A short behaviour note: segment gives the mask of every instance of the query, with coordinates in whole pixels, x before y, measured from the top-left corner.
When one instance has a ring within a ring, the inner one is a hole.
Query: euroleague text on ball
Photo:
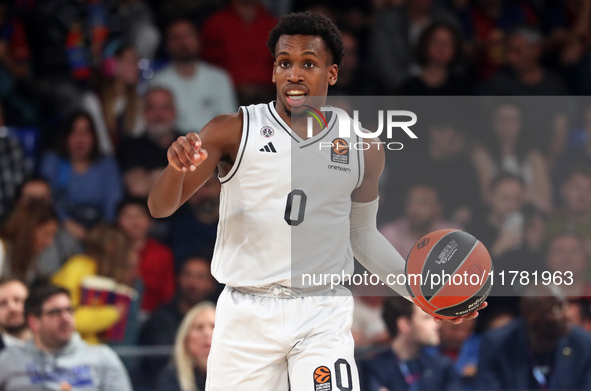
[[[343,271],[339,274],[302,274],[302,286],[326,286],[330,285],[332,290],[335,286],[346,285],[354,285],[358,286],[365,285],[407,285],[421,285],[428,286],[432,289],[443,285],[452,284],[458,286],[480,286],[484,284],[489,276],[492,284],[517,286],[515,285],[527,286],[531,284],[539,285],[569,285],[573,284],[573,273],[569,271],[562,272],[558,271],[553,272],[547,271],[540,272],[536,271],[488,271],[484,270],[481,274],[464,272],[463,274],[450,274],[443,272],[435,274],[428,270],[423,274],[388,274],[385,282],[381,281],[378,275],[372,274],[365,271],[361,274],[348,274]]]

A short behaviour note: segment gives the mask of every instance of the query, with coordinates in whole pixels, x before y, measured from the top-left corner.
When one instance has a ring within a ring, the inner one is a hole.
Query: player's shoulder
[[[199,136],[204,144],[213,144],[221,146],[226,146],[239,145],[242,137],[243,119],[242,109],[235,113],[222,114],[215,117],[206,124],[199,133]]]
[[[221,114],[215,117],[209,121],[201,131],[200,135],[205,133],[214,131],[217,134],[222,133],[227,134],[235,132],[240,132],[242,128],[243,120],[243,114],[242,109],[234,113]]]

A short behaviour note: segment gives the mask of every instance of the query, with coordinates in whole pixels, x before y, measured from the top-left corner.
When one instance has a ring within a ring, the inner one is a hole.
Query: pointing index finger
[[[197,134],[193,132],[188,134],[187,135],[186,137],[189,142],[190,142],[191,146],[195,148],[196,152],[197,150],[198,152],[201,146],[201,141]]]

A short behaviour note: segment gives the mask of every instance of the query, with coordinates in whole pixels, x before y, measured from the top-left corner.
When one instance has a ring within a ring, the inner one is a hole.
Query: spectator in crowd
[[[144,128],[141,105],[141,99],[137,91],[137,86],[139,78],[138,56],[136,50],[131,46],[123,45],[116,49],[112,57],[105,60],[102,79],[97,92],[86,92],[82,98],[82,109],[91,115],[96,131],[100,151],[104,154],[113,154],[123,137],[137,136]],[[110,45],[116,45],[116,41]]]
[[[231,76],[240,98],[241,104],[257,103],[272,99],[275,95],[270,76],[273,66],[273,60],[265,46],[271,30],[277,23],[277,19],[266,10],[260,0],[231,0],[226,7],[210,16],[203,24],[203,59],[227,70]],[[250,59],[245,63],[244,58]],[[245,41],[243,37],[249,37]]]
[[[10,132],[4,123],[4,110],[0,104],[0,222],[4,220],[12,208],[16,198],[16,191],[28,173],[27,164],[24,152],[17,137]]]
[[[492,256],[493,260],[499,258],[507,253],[520,247],[523,240],[523,218],[522,209],[524,205],[525,193],[525,186],[520,178],[507,174],[502,174],[493,180],[491,186],[490,209],[488,213],[481,218],[475,218],[471,224],[467,227],[466,231],[472,234],[486,246]]]
[[[412,77],[402,85],[400,95],[428,96],[435,95],[447,96],[472,94],[470,83],[466,78],[462,76],[458,68],[462,55],[462,43],[460,35],[453,25],[443,22],[435,22],[424,30],[417,43],[417,62],[420,67],[420,73]]]
[[[460,3],[469,4],[459,11],[459,17],[462,23],[464,35],[469,49],[475,59],[478,76],[481,80],[487,80],[505,63],[506,57],[504,45],[504,39],[511,30],[522,25],[535,25],[538,19],[534,9],[530,6],[529,2],[521,0],[514,1],[496,0],[477,0],[470,2],[458,2]]]
[[[526,27],[516,29],[509,34],[506,40],[507,66],[496,73],[482,88],[482,94],[487,95],[511,95],[520,96],[539,95],[543,96],[550,95],[567,95],[568,91],[566,83],[562,76],[544,67],[540,62],[542,51],[542,36],[539,31]]]
[[[213,251],[217,234],[217,225],[219,217],[219,205],[221,185],[215,172],[202,187],[194,194],[189,199],[169,220],[168,224],[168,239],[166,242],[173,251],[175,259],[175,270],[179,270],[182,261],[195,253],[208,253]]]
[[[381,87],[370,72],[368,72],[362,61],[360,54],[359,40],[352,32],[345,29],[341,29],[344,50],[346,54],[339,67],[338,82],[330,88],[329,94],[333,96],[364,96],[374,95],[382,92]]]
[[[164,345],[169,346],[174,344],[177,332],[183,319],[192,307],[206,300],[210,300],[216,289],[216,284],[210,272],[210,261],[203,258],[188,258],[184,263],[180,272],[178,288],[176,297],[169,303],[162,306],[152,313],[150,317],[144,324],[140,333],[139,344],[145,346],[157,346]],[[148,385],[153,384],[160,371],[167,363],[166,359],[154,358],[146,358],[140,365],[141,377],[143,382]]]
[[[158,28],[154,23],[154,16],[151,8],[147,1],[143,0],[124,0],[119,3],[118,10],[118,15],[122,24],[127,27],[124,36],[124,40],[131,43],[137,51],[140,58],[153,59],[161,40],[161,34]]]
[[[391,204],[384,204],[384,211],[380,213],[390,218],[394,214],[392,208],[403,204],[404,195],[413,184],[425,184],[435,189],[445,212],[445,217],[453,220],[465,226],[479,201],[478,180],[475,171],[466,153],[466,136],[461,125],[457,121],[457,117],[435,114],[428,126],[428,143],[426,152],[417,152],[398,159],[387,160],[388,180],[384,189],[385,197]],[[412,167],[412,170],[400,170],[399,167]],[[456,189],[463,189],[459,193]]]
[[[547,235],[551,236],[563,231],[568,230],[578,233],[587,243],[587,251],[591,255],[591,169],[588,167],[574,168],[567,177],[565,182],[562,186],[562,195],[565,201],[565,206],[561,211],[557,211],[554,215],[550,217],[546,227]]]
[[[173,299],[175,291],[175,275],[172,250],[149,236],[149,232],[153,222],[145,200],[135,199],[126,199],[118,206],[118,225],[127,235],[130,241],[132,251],[135,251],[139,259],[139,271],[144,287],[141,309],[148,313]]]
[[[0,277],[15,277],[32,284],[38,278],[48,277],[40,275],[36,262],[39,256],[48,246],[52,245],[55,235],[58,229],[58,219],[52,207],[44,203],[36,202],[16,208],[10,216],[0,231]]]
[[[58,213],[66,230],[79,240],[84,240],[87,236],[88,230],[102,219],[110,221],[114,219],[116,206],[122,197],[123,190],[116,161],[113,157],[100,155],[97,139],[97,134],[90,116],[83,112],[76,112],[69,120],[64,132],[59,141],[59,147],[57,152],[48,152],[43,158],[40,169],[42,175],[50,182]]]
[[[390,297],[385,301],[383,315],[392,341],[389,349],[371,358],[360,362],[360,378],[364,390],[371,391],[379,391],[385,389],[392,391],[403,390],[460,390],[460,384],[459,377],[455,371],[451,360],[439,354],[426,352],[425,347],[439,345],[439,324],[433,322],[433,318],[411,302],[401,297]]]
[[[48,246],[41,252],[37,258],[36,265],[38,273],[42,276],[49,276],[56,272],[69,257],[82,252],[82,244],[77,240],[61,226],[59,226],[52,244]],[[21,185],[17,193],[17,207],[24,206],[40,202],[45,203],[50,206],[54,204],[49,183],[45,178],[38,176],[33,176],[26,179]]]
[[[227,72],[219,68],[199,59],[200,49],[200,38],[196,26],[188,19],[178,19],[168,25],[166,31],[166,49],[172,60],[171,64],[155,75],[149,85],[154,86],[160,86],[171,91],[174,96],[177,112],[177,126],[182,133],[197,132],[215,116],[230,112],[235,112],[238,107],[232,82]],[[219,33],[226,33],[235,27],[235,21],[228,24],[224,24]],[[255,61],[251,53],[244,57],[240,57],[240,67],[245,67],[243,59],[248,57],[249,61]],[[248,40],[238,39],[237,43],[241,48],[245,42],[251,42],[252,36]]]
[[[575,326],[569,327],[565,298],[557,285],[531,285],[519,302],[522,318],[504,327],[493,330],[483,336],[481,343],[477,379],[477,389],[482,390],[551,389],[588,389],[591,385],[591,336],[583,330]]]
[[[583,239],[578,235],[572,232],[563,232],[553,237],[549,242],[546,259],[546,268],[554,276],[558,274],[568,282],[570,274],[572,283],[565,283],[562,289],[563,293],[569,298],[584,297],[591,297],[591,284],[586,279],[586,273],[589,268],[589,256],[586,252],[585,243]]]
[[[15,16],[13,10],[14,6],[11,1],[3,0],[0,4],[0,99],[6,107],[9,122],[19,124],[29,124],[36,119],[35,111],[24,86],[29,75],[29,63],[31,55],[25,27],[21,20]]]
[[[28,294],[28,290],[25,284],[19,280],[15,279],[0,279],[0,352],[4,349],[11,346],[22,346],[31,338],[30,330],[28,329],[24,314],[24,304]]]
[[[478,360],[478,352],[480,337],[475,331],[476,321],[469,321],[456,325],[446,322],[442,323],[439,331],[440,341],[439,352],[452,360],[455,366],[455,371],[460,375],[464,389],[474,389],[474,378],[477,372]]]
[[[0,58],[1,69],[3,74],[6,72],[14,78],[18,79],[25,78],[28,74],[28,61],[31,55],[26,34],[25,27],[21,20],[13,15],[9,6],[9,2],[5,0],[0,2],[0,47],[2,48]]]
[[[122,35],[126,26],[117,21],[117,7],[112,7],[109,0],[100,0],[89,2],[46,0],[46,1],[30,3],[19,2],[27,21],[27,31],[32,52],[32,61],[34,78],[32,86],[47,116],[54,120],[64,118],[79,106],[83,90],[89,83],[103,60],[103,52],[109,38]]]
[[[591,75],[589,71],[591,48],[588,43],[591,35],[591,26],[589,22],[591,17],[591,3],[587,1],[573,0],[566,0],[558,2],[546,2],[542,22],[542,27],[545,34],[545,58],[552,66],[560,65],[563,73],[568,80],[570,89],[577,95],[588,95],[591,90],[589,83]]]
[[[510,271],[515,271],[531,273],[536,272],[540,273],[544,270],[543,261],[545,257],[545,217],[536,209],[530,205],[525,205],[520,212],[517,212],[505,218],[502,229],[508,236],[512,231],[519,237],[515,239],[517,243],[512,249],[501,250],[499,256],[494,259],[494,265],[495,273],[501,273],[504,271],[508,277]],[[507,296],[521,295],[523,290],[524,286],[520,284],[493,284],[491,296]],[[494,297],[488,304],[496,304],[497,297]],[[515,308],[518,304],[513,296],[512,304]]]
[[[127,192],[134,197],[147,198],[151,187],[157,177],[168,164],[167,150],[180,133],[175,129],[176,113],[175,102],[171,91],[161,87],[153,87],[145,93],[144,102],[144,109],[145,131],[140,137],[123,139],[118,154],[118,158],[123,174]]]
[[[565,181],[570,178],[571,172],[575,169],[586,167],[591,167],[591,104],[587,104],[583,112],[583,137],[584,141],[577,143],[576,147],[570,150],[565,151],[563,155],[557,158],[552,171],[552,181],[555,193],[555,205],[562,206],[565,200],[560,193]]]
[[[505,326],[512,322],[518,315],[518,309],[519,305],[516,306],[512,301],[512,297],[507,300],[495,300],[495,305],[487,315],[487,316],[480,318],[477,323],[476,332],[481,333],[481,334],[490,330],[497,329]]]
[[[215,321],[215,306],[209,302],[202,302],[189,311],[181,324],[175,341],[174,362],[163,371],[158,382],[157,391],[204,391],[207,368],[207,358],[209,354]]]
[[[526,200],[542,211],[549,212],[552,207],[552,191],[547,164],[541,152],[529,146],[524,130],[524,122],[521,109],[517,104],[509,102],[502,102],[497,105],[493,111],[492,120],[492,128],[489,134],[485,135],[482,143],[476,143],[472,152],[472,159],[479,176],[482,196],[487,203],[491,203],[491,184],[494,178],[502,173],[509,173],[521,179],[527,188]]]
[[[129,240],[124,232],[118,228],[103,223],[92,229],[88,237],[86,252],[70,258],[52,277],[52,283],[68,289],[75,311],[76,324],[77,330],[85,341],[90,344],[99,344],[99,333],[107,330],[117,323],[119,319],[126,316],[124,309],[115,305],[101,304],[95,305],[83,302],[82,285],[91,277],[96,276],[108,278],[115,283],[124,284],[128,283],[128,275],[130,271],[130,247]]]
[[[74,311],[70,300],[69,293],[66,289],[49,285],[34,289],[25,303],[25,313],[29,327],[33,335],[33,340],[23,347],[17,346],[6,349],[0,356],[0,389],[7,391],[18,391],[65,390],[84,389],[90,391],[112,390],[123,391],[131,391],[132,389],[126,370],[118,357],[108,346],[88,346],[75,332]]]
[[[568,316],[571,323],[580,327],[590,333],[591,333],[591,300],[587,297],[583,297],[579,298],[568,298]]]
[[[443,209],[439,201],[436,191],[433,187],[426,185],[413,185],[408,191],[406,199],[405,216],[381,227],[380,231],[390,242],[399,253],[405,256],[409,254],[414,245],[426,234],[436,230],[448,228],[460,229],[461,227],[456,223],[442,219],[443,215]]]
[[[369,61],[371,68],[381,82],[391,91],[397,91],[417,68],[417,60],[414,55],[421,33],[432,23],[445,22],[456,26],[457,22],[453,15],[443,8],[434,5],[432,0],[405,1],[402,6],[390,8],[377,15],[373,25],[369,43]]]
[[[382,287],[368,285],[353,286],[351,289],[354,301],[354,305],[353,320],[351,328],[352,335],[354,339],[356,348],[363,348],[387,344],[389,340],[387,328],[382,316],[384,302],[389,292],[384,290]]]

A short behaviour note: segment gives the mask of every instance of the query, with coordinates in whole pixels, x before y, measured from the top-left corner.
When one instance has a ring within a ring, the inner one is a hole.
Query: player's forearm
[[[180,203],[185,175],[185,173],[177,170],[169,165],[162,173],[155,183],[150,191],[148,199],[148,205],[151,215],[156,218],[168,217],[178,209]]]
[[[376,219],[378,204],[377,199],[371,202],[365,203],[353,202],[350,218],[351,224],[351,241],[353,253],[356,258],[369,272],[378,276],[381,281],[402,296],[410,300],[408,293],[405,286],[396,284],[396,275],[405,273],[405,260],[383,235],[377,230]]]

